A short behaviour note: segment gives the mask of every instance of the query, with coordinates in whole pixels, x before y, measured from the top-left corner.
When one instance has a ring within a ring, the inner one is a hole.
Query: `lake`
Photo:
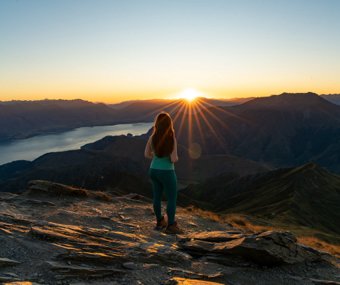
[[[16,160],[32,160],[46,153],[78,149],[84,145],[98,140],[109,135],[125,135],[129,133],[133,135],[140,135],[146,133],[151,128],[153,123],[120,124],[105,126],[83,127],[60,133],[35,136],[30,138],[12,141],[8,143],[0,144],[0,165],[9,162]]]

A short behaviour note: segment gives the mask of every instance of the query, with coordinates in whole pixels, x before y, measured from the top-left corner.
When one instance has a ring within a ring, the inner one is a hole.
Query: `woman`
[[[172,120],[169,114],[165,112],[161,112],[156,117],[152,134],[147,142],[145,150],[145,157],[152,159],[149,171],[149,175],[151,179],[153,187],[153,206],[155,215],[157,220],[156,229],[159,230],[166,228],[165,232],[171,234],[179,234],[184,232],[179,228],[175,219],[177,194],[177,179],[174,166],[174,163],[178,161],[177,148],[177,143]],[[161,205],[163,189],[167,198],[167,223],[161,211]]]

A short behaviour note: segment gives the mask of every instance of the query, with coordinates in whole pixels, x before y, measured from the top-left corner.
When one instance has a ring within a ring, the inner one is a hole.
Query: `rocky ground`
[[[266,284],[270,285],[297,284],[340,284],[339,260],[329,254],[298,244],[294,236],[287,232],[246,233],[221,223],[215,222],[183,208],[178,208],[178,222],[185,231],[182,236],[169,235],[153,230],[154,218],[150,200],[139,195],[131,194],[124,196],[85,190],[43,181],[32,181],[27,191],[22,194],[0,193],[0,283],[5,284],[99,284],[148,284],[176,284],[209,285],[226,284],[233,285]]]

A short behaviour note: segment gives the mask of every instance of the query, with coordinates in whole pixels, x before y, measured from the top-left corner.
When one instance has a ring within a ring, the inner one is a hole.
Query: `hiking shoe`
[[[177,222],[174,222],[174,224],[170,225],[167,226],[165,232],[165,233],[170,234],[182,234],[184,233],[183,230],[181,230],[178,226]]]
[[[154,229],[159,231],[167,227],[167,223],[164,217],[164,216],[160,219],[162,220],[157,221],[156,227]]]

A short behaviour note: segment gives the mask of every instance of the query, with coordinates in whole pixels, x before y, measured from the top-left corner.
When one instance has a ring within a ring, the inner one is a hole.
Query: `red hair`
[[[175,134],[172,120],[170,116],[167,112],[162,112],[157,115],[155,122],[152,137],[151,136],[154,153],[159,157],[169,156],[173,150],[174,146],[174,138]]]

